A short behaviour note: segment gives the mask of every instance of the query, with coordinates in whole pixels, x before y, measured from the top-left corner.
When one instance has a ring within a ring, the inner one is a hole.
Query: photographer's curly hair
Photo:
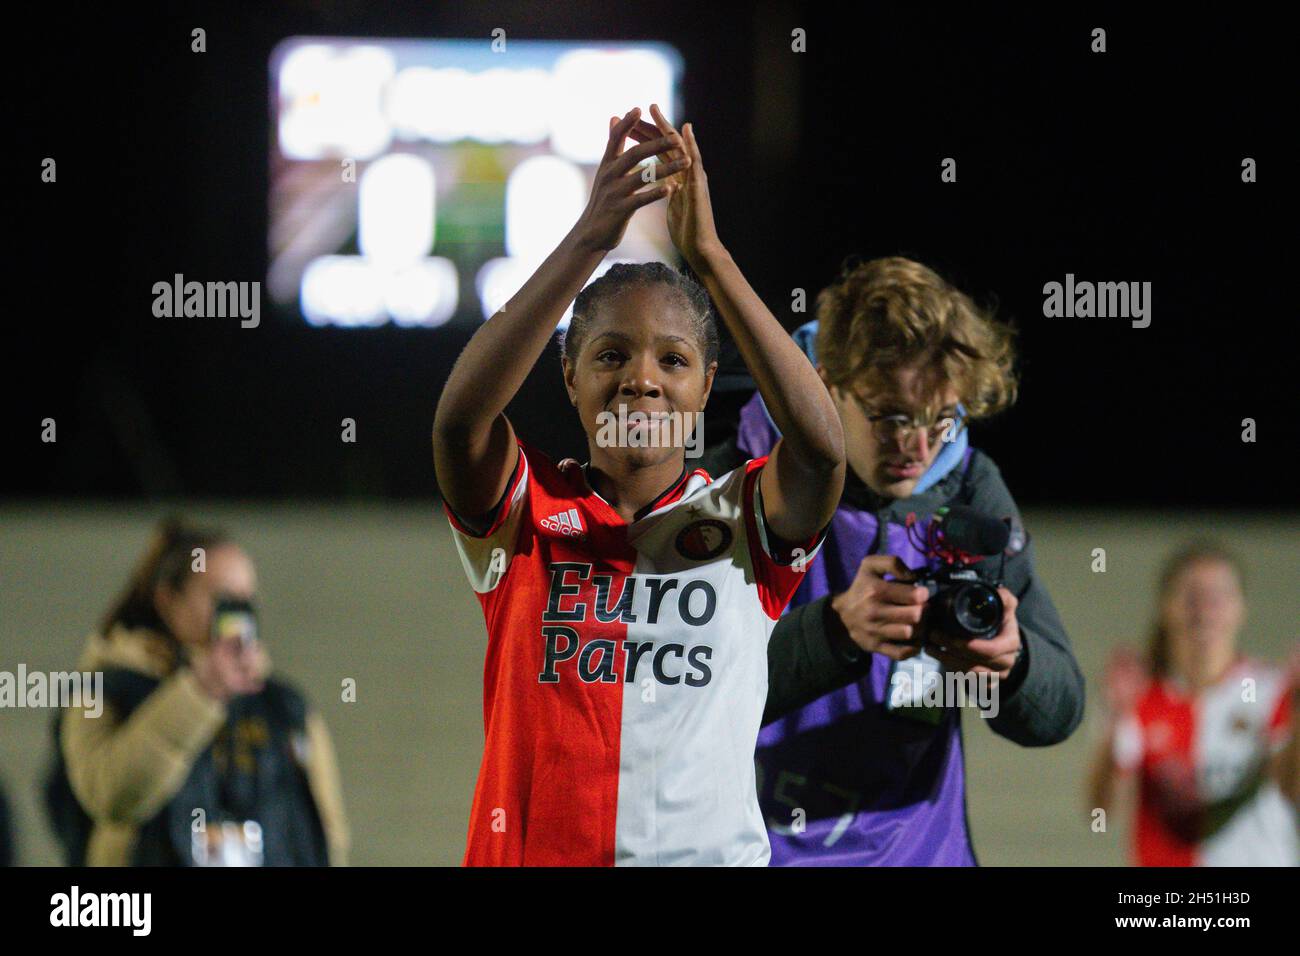
[[[603,275],[584,288],[576,298],[570,323],[561,340],[561,353],[564,358],[575,359],[580,354],[591,320],[600,306],[630,288],[663,285],[674,291],[691,318],[698,346],[704,357],[705,369],[718,358],[719,338],[716,321],[708,294],[703,287],[686,275],[661,262],[616,263]]]
[[[125,587],[100,621],[100,634],[105,635],[117,625],[129,628],[145,627],[171,637],[155,606],[155,593],[160,584],[179,591],[192,572],[193,550],[199,548],[209,551],[221,545],[232,543],[232,539],[222,530],[194,525],[174,516],[165,519],[158,524],[146,550],[135,566]]]
[[[1168,674],[1171,667],[1169,633],[1164,621],[1164,604],[1175,582],[1191,566],[1202,562],[1221,563],[1232,569],[1243,595],[1245,591],[1245,569],[1241,558],[1219,542],[1211,540],[1194,540],[1183,545],[1167,559],[1160,572],[1157,594],[1157,613],[1152,627],[1147,650],[1147,666],[1152,675],[1162,677]]]
[[[998,320],[927,266],[904,257],[885,257],[846,266],[837,280],[819,294],[816,303],[818,327],[815,343],[816,358],[826,371],[828,384],[855,393],[874,373],[891,371],[918,363],[933,379],[953,382],[970,419],[986,418],[1013,405],[1019,387],[1014,370],[1014,329]]]

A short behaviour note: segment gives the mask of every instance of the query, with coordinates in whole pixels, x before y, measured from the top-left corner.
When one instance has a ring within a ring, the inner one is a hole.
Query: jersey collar
[[[680,499],[684,491],[689,477],[693,474],[693,470],[684,465],[681,473],[673,483],[652,501],[634,513],[633,522],[638,521],[652,513]],[[590,462],[586,462],[581,465],[582,478],[588,492],[607,506],[613,511],[612,505],[596,492],[589,479],[588,470]]]

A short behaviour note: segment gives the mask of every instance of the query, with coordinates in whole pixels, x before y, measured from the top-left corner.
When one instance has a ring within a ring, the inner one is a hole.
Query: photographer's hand
[[[1010,673],[1022,649],[1022,640],[1015,612],[1018,602],[1014,594],[1004,586],[997,589],[1004,606],[1004,614],[1001,629],[992,638],[970,639],[950,636],[936,631],[925,635],[925,650],[943,664],[949,671],[958,672],[989,673],[1002,680]]]
[[[831,599],[831,607],[839,617],[852,641],[864,651],[878,653],[895,660],[905,660],[918,654],[921,648],[915,638],[916,629],[921,619],[928,593],[925,588],[902,583],[914,579],[914,574],[898,557],[890,555],[871,555],[864,558],[849,589]],[[891,574],[902,581],[885,581],[884,574]]]
[[[214,645],[194,651],[191,657],[191,666],[198,683],[211,698],[224,703],[235,697],[259,692],[264,687],[265,654],[259,642],[254,641],[246,645],[236,634],[220,639]]]

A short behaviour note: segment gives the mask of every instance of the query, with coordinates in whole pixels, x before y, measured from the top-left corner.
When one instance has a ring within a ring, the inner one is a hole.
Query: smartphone
[[[258,633],[256,612],[252,603],[246,600],[228,597],[219,597],[216,601],[212,620],[211,641],[215,643],[236,635],[245,647],[258,641]]]

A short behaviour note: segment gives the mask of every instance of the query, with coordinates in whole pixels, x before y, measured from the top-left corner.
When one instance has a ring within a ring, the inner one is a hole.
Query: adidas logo
[[[578,512],[576,508],[571,508],[564,512],[557,513],[546,518],[540,522],[541,528],[570,537],[585,537],[585,530]]]

